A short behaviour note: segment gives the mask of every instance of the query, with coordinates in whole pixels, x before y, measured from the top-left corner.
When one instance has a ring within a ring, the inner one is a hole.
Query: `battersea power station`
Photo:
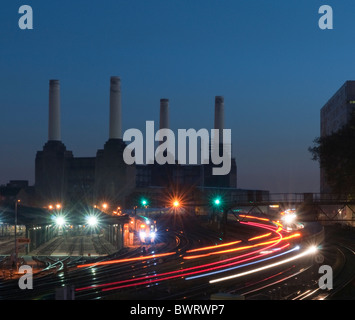
[[[164,207],[169,196],[184,195],[184,201],[194,203],[202,202],[213,192],[223,192],[230,197],[243,191],[237,188],[237,170],[235,158],[231,157],[231,169],[228,175],[212,175],[213,164],[179,164],[177,160],[174,164],[159,164],[155,161],[151,164],[125,164],[123,153],[127,145],[122,136],[121,99],[121,81],[119,77],[111,77],[109,92],[110,98],[109,107],[109,136],[102,149],[97,150],[95,157],[75,157],[72,151],[68,150],[61,138],[61,118],[60,85],[59,80],[49,80],[49,109],[48,140],[41,151],[37,152],[35,162],[35,181],[33,198],[37,207],[44,207],[51,203],[59,203],[69,206],[80,203],[94,205],[109,203],[112,207],[131,208],[139,204],[139,198],[146,197],[151,207]],[[224,130],[224,98],[220,96],[215,96],[215,116],[214,129]],[[160,99],[160,129],[169,128],[169,99]]]

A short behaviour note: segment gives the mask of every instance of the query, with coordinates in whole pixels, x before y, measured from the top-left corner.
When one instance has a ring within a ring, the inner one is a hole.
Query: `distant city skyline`
[[[143,131],[146,121],[159,122],[159,102],[162,97],[170,100],[170,126],[172,130],[187,129],[213,128],[214,96],[223,96],[225,100],[225,127],[232,129],[232,151],[238,165],[238,188],[268,190],[272,192],[319,192],[320,175],[318,163],[312,161],[308,148],[320,134],[320,109],[347,80],[354,80],[355,74],[352,14],[355,5],[350,0],[326,2],[334,9],[334,30],[322,30],[318,27],[319,9],[324,1],[302,1],[272,4],[267,1],[238,2],[234,0],[216,1],[209,0],[147,1],[74,1],[37,1],[29,4],[33,9],[33,30],[21,30],[18,26],[18,8],[24,3],[6,0],[2,5],[0,16],[0,70],[0,108],[1,112],[0,141],[0,184],[5,184],[10,180],[28,180],[33,185],[36,152],[42,149],[48,137],[48,84],[50,79],[59,79],[61,84],[61,134],[63,143],[77,157],[93,157],[109,138],[109,82],[111,76],[120,76],[122,84],[122,129],[137,128]]]

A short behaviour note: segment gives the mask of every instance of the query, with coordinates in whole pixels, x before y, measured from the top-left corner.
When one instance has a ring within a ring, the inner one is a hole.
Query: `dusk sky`
[[[146,120],[155,120],[159,126],[159,99],[166,98],[170,99],[170,123],[173,130],[181,128],[212,129],[214,116],[214,96],[223,95],[225,99],[225,127],[232,129],[233,153],[238,164],[238,188],[268,190],[272,192],[319,192],[319,165],[312,160],[308,148],[320,133],[320,109],[345,81],[355,79],[355,29],[354,24],[355,4],[353,0],[332,1],[310,0],[269,1],[263,0],[175,0],[29,1],[6,0],[1,2],[0,19],[0,107],[1,114],[0,139],[0,184],[5,184],[10,180],[22,179],[34,183],[35,152],[42,149],[48,137],[48,92],[50,79],[59,79],[61,84],[62,141],[76,157],[93,157],[108,139],[109,125],[109,88],[111,76],[121,76],[123,129],[136,128],[144,130]],[[334,30],[322,30],[318,27],[319,7],[326,4],[333,7]],[[21,30],[18,25],[20,6],[26,4],[33,8],[33,30]]]

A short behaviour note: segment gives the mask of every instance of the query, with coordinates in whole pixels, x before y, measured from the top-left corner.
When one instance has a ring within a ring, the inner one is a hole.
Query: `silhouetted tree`
[[[314,140],[314,146],[308,149],[312,155],[312,159],[319,162],[320,167],[324,169],[327,183],[331,188],[333,193],[336,193],[350,195],[355,195],[355,112],[353,112],[349,122],[339,130],[327,136],[319,137]]]

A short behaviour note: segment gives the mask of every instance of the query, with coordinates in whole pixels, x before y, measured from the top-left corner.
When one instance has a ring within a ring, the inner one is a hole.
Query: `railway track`
[[[50,256],[64,241],[65,240],[61,237],[59,237],[41,249],[36,252],[36,255],[39,256]]]
[[[310,295],[310,298],[317,299],[323,299],[332,300],[348,298],[354,299],[354,296],[349,296],[348,289],[352,290],[351,286],[355,278],[355,271],[354,267],[355,263],[355,253],[353,249],[343,245],[338,245],[337,249],[341,253],[343,259],[341,264],[333,275],[333,289],[325,292],[319,289],[315,290],[314,294]]]
[[[78,237],[75,237],[71,242],[68,249],[68,256],[72,256],[74,251],[76,247],[76,245],[78,241]]]

